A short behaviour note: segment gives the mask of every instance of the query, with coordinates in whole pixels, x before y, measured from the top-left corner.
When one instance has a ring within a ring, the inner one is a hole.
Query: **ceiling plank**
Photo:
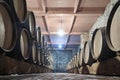
[[[80,45],[80,42],[67,42],[69,43],[65,43],[67,45]],[[51,44],[55,45],[56,44],[56,45],[60,44],[64,44],[64,43],[56,42],[55,43],[47,42],[47,44]]]
[[[76,0],[75,2],[74,9],[74,13],[76,13],[80,3],[80,0]]]
[[[61,16],[59,15],[64,16],[78,16],[82,14],[82,15],[87,14],[94,14],[92,15],[99,14],[103,14],[104,10],[104,8],[102,7],[89,7],[91,8],[86,7],[82,7],[77,10],[77,13],[74,13],[70,10],[69,12],[66,8],[63,10],[59,10],[62,8],[55,8],[55,10],[51,11],[47,11],[47,13],[42,12],[41,13],[40,8],[32,8],[28,7],[28,11],[29,10],[35,11],[33,12],[37,14],[40,16],[58,16],[56,15]]]
[[[48,33],[50,33],[48,29],[48,27],[46,21],[45,16],[42,16],[42,19],[45,26],[45,28],[47,32]],[[51,43],[51,41],[50,36],[48,35],[48,38]],[[51,45],[51,47],[52,47],[52,46]]]
[[[53,11],[57,12],[58,11],[67,11],[71,12],[75,9],[72,7],[65,7],[61,8],[51,7],[48,8],[47,6],[47,10],[50,10],[47,12]]]
[[[71,33],[74,26],[75,20],[76,22],[76,17],[74,16],[73,20],[70,31],[69,33]]]
[[[103,12],[99,13],[101,12],[88,12],[76,13],[77,14],[71,13],[46,13],[46,14],[38,12],[33,12],[35,13],[37,18],[41,17],[42,16],[97,16],[97,17],[103,14],[101,13]]]
[[[74,16],[73,15],[72,25],[71,23],[69,34],[71,33],[75,22],[76,17]],[[67,43],[68,43],[70,39],[70,34],[67,39],[67,41],[65,45],[65,49],[67,47]]]
[[[65,48],[67,49],[62,48],[62,49],[57,48],[54,48],[50,49],[51,51],[54,50],[71,50],[71,51],[75,48]]]
[[[43,16],[42,15],[42,19],[45,26],[46,31],[49,33],[48,27],[46,21],[45,17]]]
[[[79,5],[80,0],[76,0],[75,2],[74,9],[74,13],[76,13]],[[74,24],[76,20],[76,16],[74,16],[73,21],[71,25],[71,29],[70,29],[69,33],[71,33],[74,26]],[[66,49],[68,45],[67,44],[68,43],[70,39],[70,34],[67,39],[66,45],[65,47]]]
[[[86,13],[84,12],[89,13],[103,13],[105,9],[104,7],[80,7],[79,10],[78,8],[76,13]],[[46,12],[49,13],[73,13],[73,11],[70,11],[75,9],[71,8],[52,8],[53,10]]]
[[[46,8],[46,4],[45,0],[41,0],[42,8],[43,8],[43,12],[46,13],[47,12]]]
[[[67,34],[69,33],[63,33],[66,35],[79,35],[84,33],[88,33],[86,32],[70,32],[72,33]],[[46,32],[42,32],[43,35],[58,35],[58,32],[49,32],[51,33]]]
[[[70,31],[69,30],[69,34],[71,33],[74,26],[75,20],[76,22],[76,17],[74,16],[73,20]],[[65,48],[67,48],[67,43],[68,43],[70,39],[70,35],[69,35],[67,39],[66,45]]]

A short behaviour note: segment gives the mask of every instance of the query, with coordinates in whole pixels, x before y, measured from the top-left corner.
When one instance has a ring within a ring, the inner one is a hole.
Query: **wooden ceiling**
[[[110,0],[26,0],[27,2],[27,6],[28,10],[29,10],[34,12],[36,18],[36,22],[38,26],[40,26],[42,33],[46,37],[47,41],[51,48],[56,49],[58,49],[58,45],[62,45],[62,48],[66,50],[72,50],[76,48],[80,45],[80,34],[83,33],[88,32],[91,28],[92,26],[95,22],[98,17],[103,14],[103,13],[105,9]],[[57,35],[59,29],[63,29],[65,32],[65,36],[61,37]]]

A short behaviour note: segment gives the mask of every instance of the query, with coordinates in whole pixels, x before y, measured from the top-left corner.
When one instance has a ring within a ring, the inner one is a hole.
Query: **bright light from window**
[[[63,30],[59,30],[58,33],[59,36],[63,36],[64,35],[64,31]]]
[[[62,47],[62,45],[59,45],[58,48],[61,49]]]

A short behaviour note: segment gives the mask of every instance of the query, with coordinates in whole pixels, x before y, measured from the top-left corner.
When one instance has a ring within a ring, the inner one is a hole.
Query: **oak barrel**
[[[12,13],[11,14],[11,9],[10,8],[5,1],[0,1],[0,48],[2,51],[9,52],[13,50],[15,46],[16,42],[16,27],[15,20]]]
[[[30,46],[31,48],[30,43],[30,36],[28,32],[28,30],[24,29],[22,29],[20,37],[20,45],[21,53],[24,59],[28,59],[30,56],[30,48],[31,50]]]
[[[91,46],[92,51],[92,55],[94,59],[101,61],[105,60],[112,57],[116,57],[114,56],[116,55],[114,51],[111,50],[108,46],[106,42],[106,40],[105,36],[106,38],[105,33],[106,28],[104,27],[102,28],[96,29],[93,33],[91,44],[92,48]]]
[[[37,35],[36,30],[36,23],[34,13],[32,11],[28,11],[28,20],[29,30],[31,34],[32,38],[36,39],[34,38],[36,38],[36,33]]]
[[[83,49],[81,49],[79,57],[79,63],[81,67],[83,64]]]
[[[37,63],[38,59],[38,54],[37,49],[37,45],[36,41],[33,41],[32,46],[32,58],[34,63]]]
[[[85,57],[83,57],[84,61],[85,64],[89,64],[90,65],[95,62],[95,61],[92,56],[91,47],[91,43],[92,42],[89,41],[85,42],[84,49],[83,53],[84,52],[83,56]]]
[[[40,27],[37,27],[37,43],[40,44],[41,44],[41,32]]]
[[[14,14],[14,16],[17,22],[24,22],[27,16],[27,7],[26,0],[3,0],[6,1],[8,5],[9,5],[11,9]]]
[[[120,21],[119,23],[120,19],[120,0],[118,0],[118,1],[113,8],[110,14],[107,25],[106,30],[106,35],[107,43],[110,49],[113,49],[111,50],[116,51],[120,53]]]
[[[41,65],[41,52],[40,48],[37,48],[38,54],[38,64]]]

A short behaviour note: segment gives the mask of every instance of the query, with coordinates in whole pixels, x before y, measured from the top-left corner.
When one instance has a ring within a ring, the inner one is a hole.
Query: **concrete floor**
[[[61,73],[43,73],[41,74],[32,74],[18,75],[3,76],[0,76],[0,80],[120,80],[120,77],[106,76],[102,76],[88,75],[75,74]]]

